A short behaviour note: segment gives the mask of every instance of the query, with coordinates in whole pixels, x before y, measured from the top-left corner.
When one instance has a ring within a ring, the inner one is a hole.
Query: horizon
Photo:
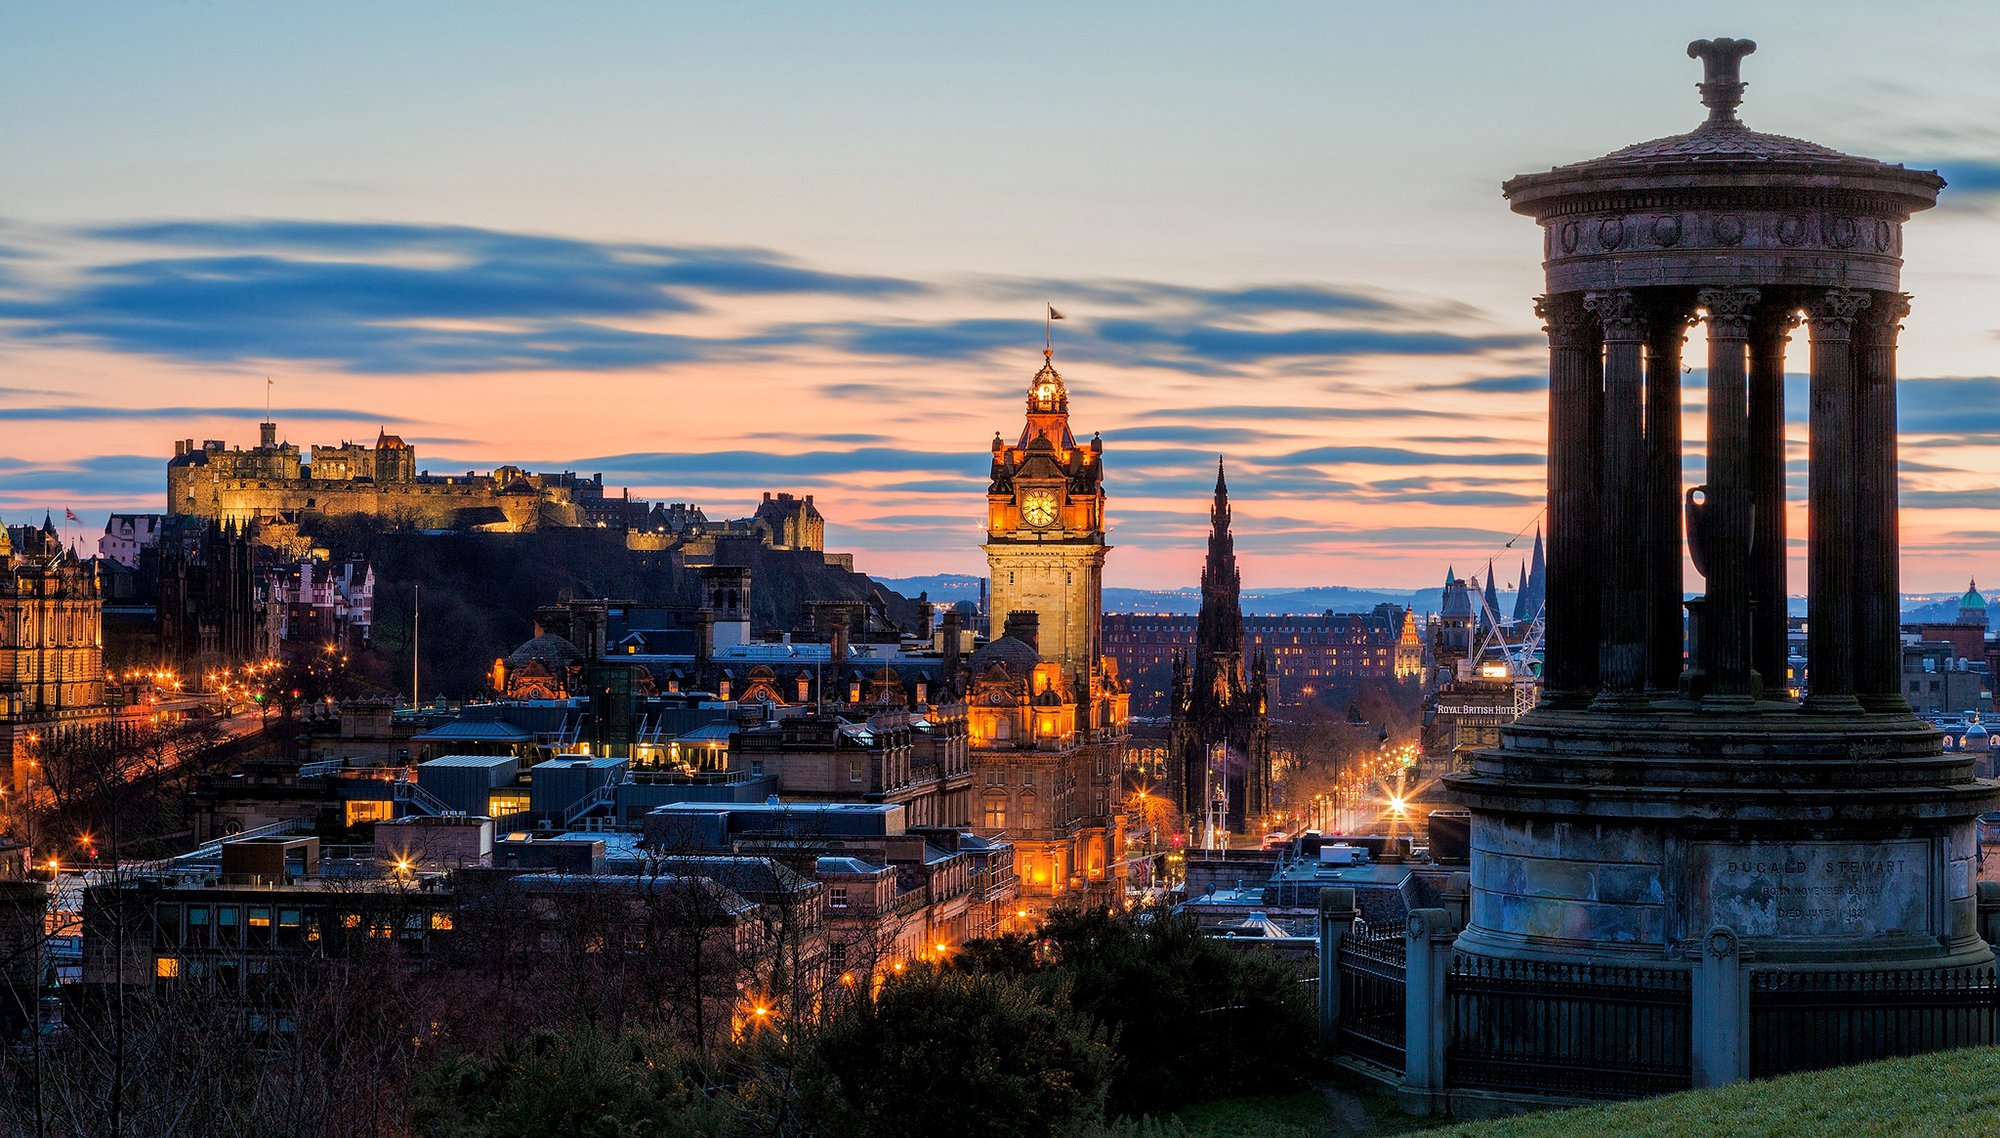
[[[1539,232],[1499,197],[1502,179],[1692,128],[1701,118],[1687,40],[1720,33],[1757,38],[1743,116],[1751,126],[1945,174],[1943,203],[1910,224],[1905,283],[1916,299],[1902,348],[1904,578],[1912,595],[1949,595],[2000,548],[2000,329],[2000,82],[1983,48],[2000,36],[2000,9],[1949,4],[1958,34],[1940,41],[1928,19],[1845,33],[1870,10],[1851,3],[1613,13],[1568,2],[1552,18],[1590,15],[1608,34],[1581,54],[1483,4],[1424,13],[1276,4],[1251,28],[1226,11],[1129,5],[913,15],[898,9],[684,11],[615,4],[564,22],[517,4],[281,11],[225,2],[201,11],[13,7],[0,46],[11,165],[0,173],[0,418],[15,427],[0,473],[0,518],[16,524],[75,510],[88,549],[110,512],[159,512],[173,438],[254,442],[270,376],[280,437],[303,444],[401,432],[425,469],[597,470],[635,495],[738,517],[765,490],[816,494],[829,545],[881,578],[978,570],[987,439],[1017,429],[1044,302],[1066,313],[1053,342],[1081,434],[1105,434],[1112,587],[1173,590],[1198,577],[1216,454],[1226,457],[1246,594],[1287,591],[1264,580],[1387,581],[1357,591],[1430,589],[1446,568],[1518,556],[1544,499],[1546,347],[1529,304],[1540,287]],[[1793,535],[1803,535],[1803,422],[1794,422]]]

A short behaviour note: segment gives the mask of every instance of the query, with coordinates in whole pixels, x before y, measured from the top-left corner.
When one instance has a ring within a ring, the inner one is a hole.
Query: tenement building
[[[1271,807],[1271,754],[1263,655],[1246,666],[1240,596],[1240,576],[1235,557],[1226,479],[1219,461],[1207,557],[1201,580],[1202,603],[1193,651],[1175,660],[1167,781],[1168,796],[1195,832],[1206,834],[1213,830],[1244,834],[1260,826]]]
[[[1037,905],[1071,894],[1114,904],[1123,899],[1121,755],[1130,697],[1102,643],[1102,572],[1107,552],[1101,438],[1080,446],[1070,430],[1065,382],[1047,358],[1029,384],[1026,421],[1016,443],[993,438],[986,543],[994,618],[990,641],[971,655],[967,695],[975,817],[980,833],[1013,842],[1023,898]]]
[[[96,570],[63,547],[51,518],[41,526],[0,527],[0,771],[11,788],[23,787],[23,774],[37,744],[59,732],[107,723],[102,631],[102,602]]]
[[[1749,40],[1698,40],[1708,118],[1695,130],[1506,182],[1509,205],[1542,226],[1547,289],[1536,303],[1549,337],[1550,389],[1546,686],[1542,700],[1445,781],[1472,813],[1470,914],[1450,956],[1450,984],[1462,993],[1524,970],[1683,1010],[1657,1046],[1551,991],[1533,1032],[1510,1031],[1494,1002],[1453,1026],[1454,1074],[1504,1086],[1511,1071],[1557,1072],[1584,1083],[1616,1067],[1625,1093],[1829,1065],[1896,1050],[1992,1043],[1993,1019],[1952,1012],[1995,959],[1976,929],[1974,818],[1994,803],[1996,789],[1913,712],[1900,684],[1896,404],[1898,335],[1911,301],[1900,289],[1904,223],[1936,202],[1940,176],[1748,129],[1736,116]],[[1787,690],[1787,453],[1800,442],[1808,454],[1806,551],[1810,674],[1802,700]],[[1698,485],[1684,485],[1680,378],[1687,363],[1706,364],[1706,454]],[[1786,430],[1787,343],[1803,329],[1810,415],[1801,438]],[[1412,914],[1410,960],[1449,934],[1442,912]],[[1683,553],[1703,579],[1682,655]],[[1683,342],[1691,323],[1705,326],[1706,360],[1684,361]],[[1877,1009],[1892,990],[1899,1035]],[[1431,1105],[1443,1085],[1413,1088]]]

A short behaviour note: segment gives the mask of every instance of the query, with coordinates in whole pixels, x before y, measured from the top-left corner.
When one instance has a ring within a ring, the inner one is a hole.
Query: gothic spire
[[[1223,465],[1219,459],[1217,481],[1211,512],[1211,533],[1201,582],[1202,602],[1198,619],[1195,664],[1198,676],[1205,681],[1207,671],[1215,666],[1218,656],[1235,662],[1229,666],[1239,683],[1244,636],[1240,602],[1240,577],[1234,553],[1231,514]]]

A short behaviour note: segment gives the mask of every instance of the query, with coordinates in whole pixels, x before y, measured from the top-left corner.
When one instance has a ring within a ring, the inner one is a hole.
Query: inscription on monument
[[[1871,843],[1698,843],[1694,849],[1696,882],[1705,885],[1708,911],[1702,926],[1725,925],[1746,936],[1785,937],[1861,937],[1894,932],[1930,933],[1931,864],[1928,842],[1901,840]]]

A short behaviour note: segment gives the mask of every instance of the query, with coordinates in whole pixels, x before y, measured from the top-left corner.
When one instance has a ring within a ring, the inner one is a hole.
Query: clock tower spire
[[[1066,677],[1094,677],[1101,669],[1102,570],[1106,554],[1101,437],[1080,445],[1071,430],[1067,387],[1046,349],[1044,363],[1028,384],[1025,422],[1016,443],[1009,446],[1000,434],[994,435],[988,499],[988,538],[985,545],[991,582],[990,636],[1001,636],[1009,612],[1037,612],[1043,659],[1060,664]]]

